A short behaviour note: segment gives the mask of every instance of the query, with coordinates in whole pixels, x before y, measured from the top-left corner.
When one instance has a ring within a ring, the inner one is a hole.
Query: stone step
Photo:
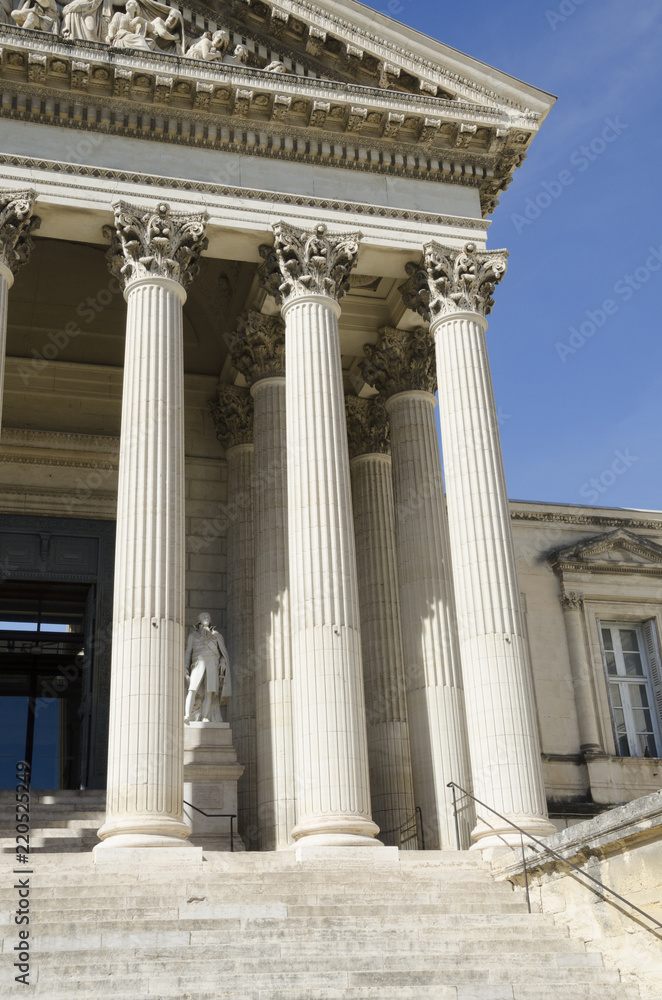
[[[240,993],[221,982],[197,988],[187,985],[176,993],[178,1000],[240,1000],[640,1000],[639,992],[620,985],[606,985],[574,984],[569,994],[567,984],[552,986],[535,985],[530,988],[519,984],[512,987],[482,985],[463,987],[418,984],[393,988],[386,986],[333,987],[317,988],[242,988]],[[48,984],[44,987],[38,982],[30,987],[30,995],[43,1000],[67,1000],[74,996],[85,996],[89,1000],[153,1000],[170,995],[162,992],[157,983],[144,978],[135,977],[127,981],[112,977],[111,981],[101,980],[91,988],[84,983],[77,982],[58,988]],[[24,996],[24,988],[13,984],[3,994],[8,997]]]

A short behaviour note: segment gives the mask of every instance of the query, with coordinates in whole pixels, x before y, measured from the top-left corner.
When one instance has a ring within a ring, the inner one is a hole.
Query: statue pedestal
[[[209,851],[231,851],[230,818],[205,817],[190,806],[209,813],[237,814],[237,783],[244,770],[244,766],[238,763],[236,751],[233,746],[231,729],[229,723],[207,723],[196,722],[184,724],[184,819],[191,830],[190,843]],[[237,832],[237,821],[235,817],[234,822],[234,851],[244,851],[244,845]]]

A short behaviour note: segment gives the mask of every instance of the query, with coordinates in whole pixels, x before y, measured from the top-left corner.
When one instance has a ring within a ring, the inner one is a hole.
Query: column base
[[[383,847],[382,843],[374,838],[379,832],[378,826],[370,820],[359,816],[350,816],[342,817],[326,817],[312,818],[299,824],[292,830],[292,836],[296,842],[295,847],[304,844],[315,847]]]
[[[521,849],[522,839],[525,845],[537,846],[527,835],[527,833],[540,839],[550,836],[558,832],[554,824],[544,817],[515,817],[514,821],[527,832],[522,837],[520,832],[496,819],[495,825],[488,827],[481,822],[472,833],[472,837],[475,841],[470,848],[471,851],[480,851],[485,859],[490,861],[502,856]]]
[[[184,821],[168,817],[141,816],[128,816],[124,818],[112,818],[107,820],[98,831],[98,835],[102,842],[95,850],[105,846],[122,847],[168,847],[191,846],[186,844],[190,829]]]

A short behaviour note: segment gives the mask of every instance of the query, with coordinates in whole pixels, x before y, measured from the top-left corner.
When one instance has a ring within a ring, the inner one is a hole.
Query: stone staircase
[[[527,912],[524,896],[508,883],[494,883],[488,866],[472,853],[400,852],[365,849],[309,853],[299,860],[294,850],[275,854],[191,853],[190,859],[167,857],[168,851],[151,851],[149,863],[127,850],[122,859],[95,865],[90,854],[42,854],[32,857],[30,908],[31,996],[43,1000],[155,1000],[482,1000],[639,1000],[639,992],[603,967],[602,957],[575,940],[548,915]],[[26,996],[23,985],[14,983],[10,957],[19,937],[12,918],[18,899],[9,858],[1,859],[0,917],[3,936],[2,997]]]
[[[104,820],[106,791],[86,790],[82,791],[69,790],[65,791],[32,791],[30,801],[30,853],[67,853],[91,850],[99,841],[96,833]],[[0,790],[0,854],[15,854],[15,790]]]

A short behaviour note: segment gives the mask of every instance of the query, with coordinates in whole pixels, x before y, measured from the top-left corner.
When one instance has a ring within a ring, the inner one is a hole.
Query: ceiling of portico
[[[15,358],[56,360],[61,363],[107,366],[114,369],[123,367],[126,314],[125,302],[106,265],[106,246],[37,238],[29,265],[18,272],[9,302],[7,354]],[[276,311],[275,303],[260,293],[255,264],[202,257],[199,273],[189,289],[184,311],[184,355],[187,374],[221,376],[224,380],[242,382],[230,365],[225,335],[234,330],[239,315],[245,307]],[[404,310],[395,278],[361,274],[352,276],[352,287],[343,302],[341,325],[341,352],[347,392],[361,391],[356,372],[366,343],[376,343],[380,327],[401,323]]]
[[[7,353],[15,357],[32,358],[57,351],[57,361],[122,367],[123,363],[126,305],[108,270],[105,257],[106,247],[53,240],[36,239],[29,266],[19,271],[11,294],[8,321]],[[184,346],[186,371],[193,374],[218,374],[227,352],[223,336],[232,329],[246,301],[255,269],[254,264],[203,257],[199,274],[189,291],[184,311]],[[67,338],[66,344],[60,348],[57,336],[71,323],[76,324],[82,333]]]

